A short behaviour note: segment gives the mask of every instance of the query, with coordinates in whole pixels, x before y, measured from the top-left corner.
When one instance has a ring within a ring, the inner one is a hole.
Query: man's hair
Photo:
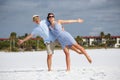
[[[39,16],[35,16],[34,18],[33,16],[33,22],[36,21]]]

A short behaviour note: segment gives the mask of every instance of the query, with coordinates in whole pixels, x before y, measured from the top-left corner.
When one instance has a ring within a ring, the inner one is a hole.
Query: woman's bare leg
[[[90,63],[92,63],[92,60],[83,47],[76,43],[77,44],[73,44],[73,46],[80,50],[85,56],[89,62]]]
[[[70,48],[79,54],[82,54],[81,51],[74,46],[70,46],[72,47]]]
[[[69,50],[66,46],[64,49],[64,51],[66,58],[66,64],[67,70],[65,71],[70,71],[70,57]]]

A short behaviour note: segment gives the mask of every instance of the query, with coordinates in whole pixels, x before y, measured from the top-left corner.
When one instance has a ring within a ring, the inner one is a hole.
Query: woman
[[[72,20],[61,20],[55,21],[55,17],[53,13],[48,13],[48,14],[47,18],[50,23],[50,27],[49,25],[50,30],[56,37],[60,43],[64,52],[67,53],[69,53],[69,49],[73,49],[74,50],[80,54],[83,53],[89,62],[91,63],[92,61],[90,57],[82,46],[79,45],[75,40],[67,31],[63,30],[62,25],[62,24],[71,23],[77,22],[81,23],[84,21],[82,19]],[[67,65],[70,66],[70,63]],[[69,66],[68,71],[70,68]]]

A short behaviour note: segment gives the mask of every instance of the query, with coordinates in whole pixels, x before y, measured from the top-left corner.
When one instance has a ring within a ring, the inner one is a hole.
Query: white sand
[[[71,70],[70,72],[66,72],[65,69],[66,69],[65,60],[65,56],[62,50],[55,50],[55,54],[53,56],[53,62],[52,67],[53,71],[49,72],[47,71],[46,56],[47,56],[46,51],[32,52],[0,52],[0,80],[120,80],[120,49],[90,49],[92,50],[87,50],[88,54],[92,57],[93,61],[93,63],[91,64],[89,64],[85,57],[83,55],[79,55],[74,52],[75,51],[70,51],[71,57]]]

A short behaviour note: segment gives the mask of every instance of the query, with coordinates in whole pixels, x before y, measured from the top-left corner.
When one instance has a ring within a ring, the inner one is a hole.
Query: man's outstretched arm
[[[19,45],[23,43],[31,38],[32,38],[33,35],[31,34],[29,35],[25,38],[23,40],[19,39],[18,42]]]

